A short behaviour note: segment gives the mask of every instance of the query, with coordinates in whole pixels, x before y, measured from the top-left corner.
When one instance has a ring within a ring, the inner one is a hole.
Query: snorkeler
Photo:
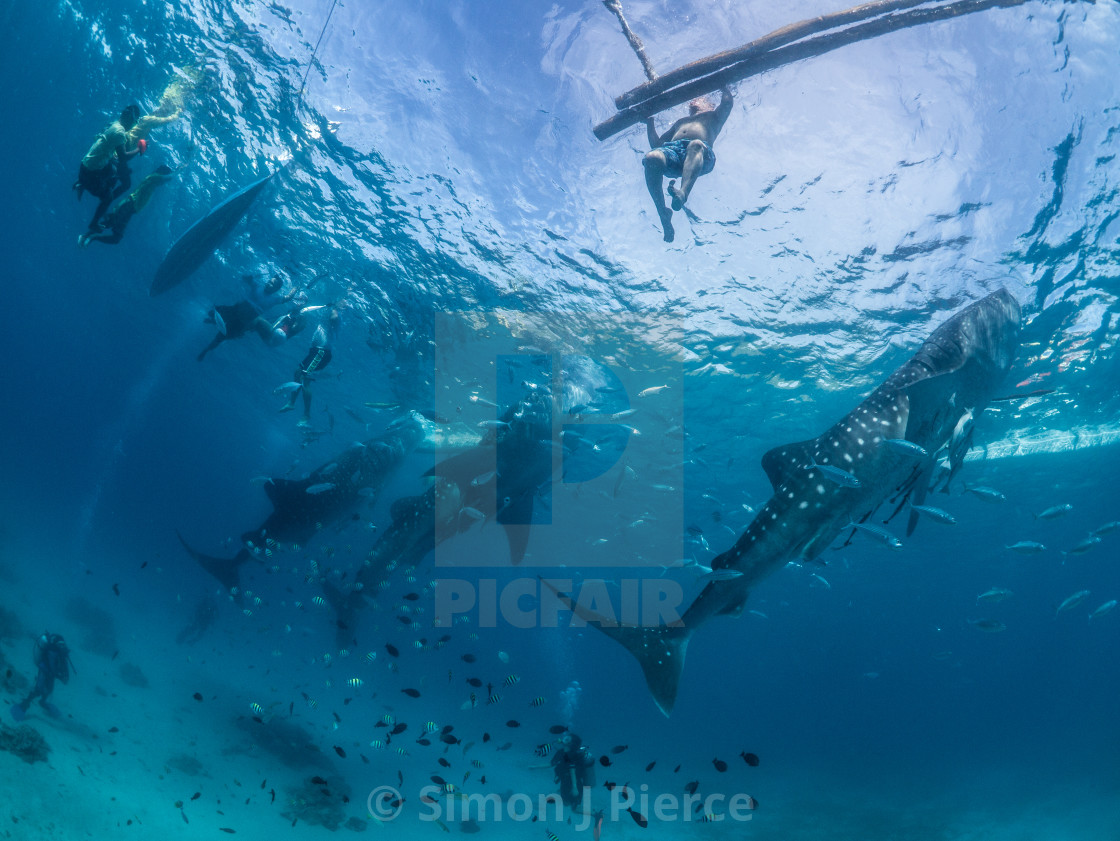
[[[62,636],[57,634],[45,633],[36,640],[33,653],[33,661],[38,670],[35,684],[30,694],[22,701],[10,707],[12,717],[17,721],[22,721],[32,701],[38,696],[40,705],[51,717],[59,717],[61,714],[58,708],[48,700],[53,691],[56,679],[68,684],[72,666],[68,648]]]
[[[162,94],[158,106],[150,113],[139,118],[129,133],[130,139],[137,141],[145,139],[153,129],[175,121],[181,116],[186,97],[203,77],[202,71],[192,67],[175,69],[175,75]]]
[[[231,305],[217,305],[206,315],[205,322],[215,324],[219,330],[208,346],[198,354],[197,360],[202,361],[208,353],[225,341],[243,336],[250,330],[256,331],[267,344],[276,344],[275,327],[263,317],[263,313],[275,305],[289,301],[303,294],[296,287],[283,294],[284,279],[278,273],[262,284],[257,275],[244,275],[243,280],[250,286],[245,298]]]
[[[99,231],[99,222],[112,201],[128,190],[131,184],[131,175],[127,162],[132,157],[146,151],[146,140],[135,141],[133,148],[128,148],[133,141],[129,133],[136,125],[140,115],[139,106],[132,104],[125,108],[119,117],[99,134],[81,162],[78,177],[73,186],[80,200],[85,191],[100,199],[89,226],[89,234]]]
[[[579,806],[585,791],[595,785],[594,759],[587,747],[583,745],[580,736],[567,731],[562,738],[560,747],[553,755],[551,762],[555,776],[555,780],[559,785],[559,792],[562,802],[574,810]]]
[[[96,230],[92,229],[79,237],[79,244],[84,247],[91,241],[98,241],[107,244],[116,244],[121,241],[126,227],[134,215],[146,205],[157,188],[168,181],[173,176],[173,170],[163,163],[151,174],[145,177],[138,187],[112,207],[99,224]]]
[[[681,210],[686,202],[697,178],[712,171],[716,161],[712,146],[731,111],[734,101],[730,91],[725,85],[721,90],[721,99],[717,108],[707,97],[700,97],[689,102],[689,116],[679,119],[662,135],[658,135],[653,118],[646,119],[647,135],[651,150],[643,158],[647,186],[662,224],[665,242],[672,242],[675,235],[671,220],[673,211]],[[672,198],[672,210],[666,206],[662,183],[665,175],[681,178],[680,188],[671,180],[667,191]]]
[[[303,427],[310,426],[310,411],[312,396],[309,385],[313,380],[313,375],[327,366],[332,359],[331,346],[336,337],[341,324],[340,307],[332,307],[325,324],[321,323],[317,326],[312,336],[311,345],[307,354],[296,370],[292,380],[299,385],[291,391],[287,403],[278,411],[283,412],[292,410],[295,406],[298,395],[302,395],[303,405],[303,417],[297,424]]]

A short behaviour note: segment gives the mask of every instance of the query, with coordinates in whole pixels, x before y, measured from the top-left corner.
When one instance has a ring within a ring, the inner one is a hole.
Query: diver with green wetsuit
[[[135,214],[145,207],[157,188],[165,183],[173,177],[175,171],[163,163],[152,173],[145,177],[138,187],[118,202],[101,218],[95,230],[93,227],[79,238],[79,244],[84,247],[91,241],[98,241],[107,244],[116,244],[120,242],[127,226]]]

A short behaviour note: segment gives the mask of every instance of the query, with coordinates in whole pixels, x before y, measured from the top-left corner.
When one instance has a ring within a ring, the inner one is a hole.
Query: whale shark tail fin
[[[248,551],[242,547],[233,558],[223,558],[207,555],[200,552],[187,543],[180,532],[176,531],[179,540],[188,553],[197,561],[202,568],[222,584],[228,591],[232,592],[240,587],[239,567],[250,559]]]
[[[663,714],[668,717],[674,707],[687,649],[693,630],[679,621],[673,624],[646,627],[621,623],[610,617],[602,616],[556,588],[548,580],[541,580],[566,607],[581,619],[589,623],[620,644],[635,657],[642,670],[652,697]]]

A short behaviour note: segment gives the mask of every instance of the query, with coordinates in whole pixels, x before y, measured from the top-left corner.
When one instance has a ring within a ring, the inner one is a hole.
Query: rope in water
[[[312,64],[313,64],[332,16],[338,4],[338,0],[333,0],[332,4],[325,21],[304,73],[301,83],[300,92],[300,97],[303,94]]]
[[[621,0],[603,0],[604,5],[615,14],[619,21],[624,34],[642,65],[649,81],[653,82],[658,79],[658,75],[654,69],[651,62],[646,53],[644,45],[640,38],[632,31],[623,13]]]

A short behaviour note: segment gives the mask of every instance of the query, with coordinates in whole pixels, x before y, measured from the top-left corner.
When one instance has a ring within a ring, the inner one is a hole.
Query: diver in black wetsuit
[[[274,325],[264,318],[264,312],[276,305],[303,298],[302,290],[294,287],[284,292],[284,278],[276,274],[264,282],[256,275],[244,275],[243,279],[247,285],[246,297],[231,305],[218,305],[212,308],[203,321],[217,325],[218,331],[209,345],[198,354],[197,361],[202,361],[208,353],[226,341],[244,336],[251,330],[255,331],[266,344],[276,344]]]
[[[58,717],[60,713],[57,707],[47,700],[53,691],[56,679],[64,683],[68,683],[72,666],[67,645],[61,635],[45,633],[35,642],[33,660],[38,670],[35,686],[27,698],[11,707],[11,714],[17,722],[23,719],[32,701],[38,696],[40,705],[53,717]]]
[[[576,809],[580,804],[583,792],[595,784],[594,771],[594,759],[587,747],[582,745],[582,739],[577,735],[570,732],[562,736],[560,749],[553,754],[551,762],[559,789],[561,800],[572,809]]]

